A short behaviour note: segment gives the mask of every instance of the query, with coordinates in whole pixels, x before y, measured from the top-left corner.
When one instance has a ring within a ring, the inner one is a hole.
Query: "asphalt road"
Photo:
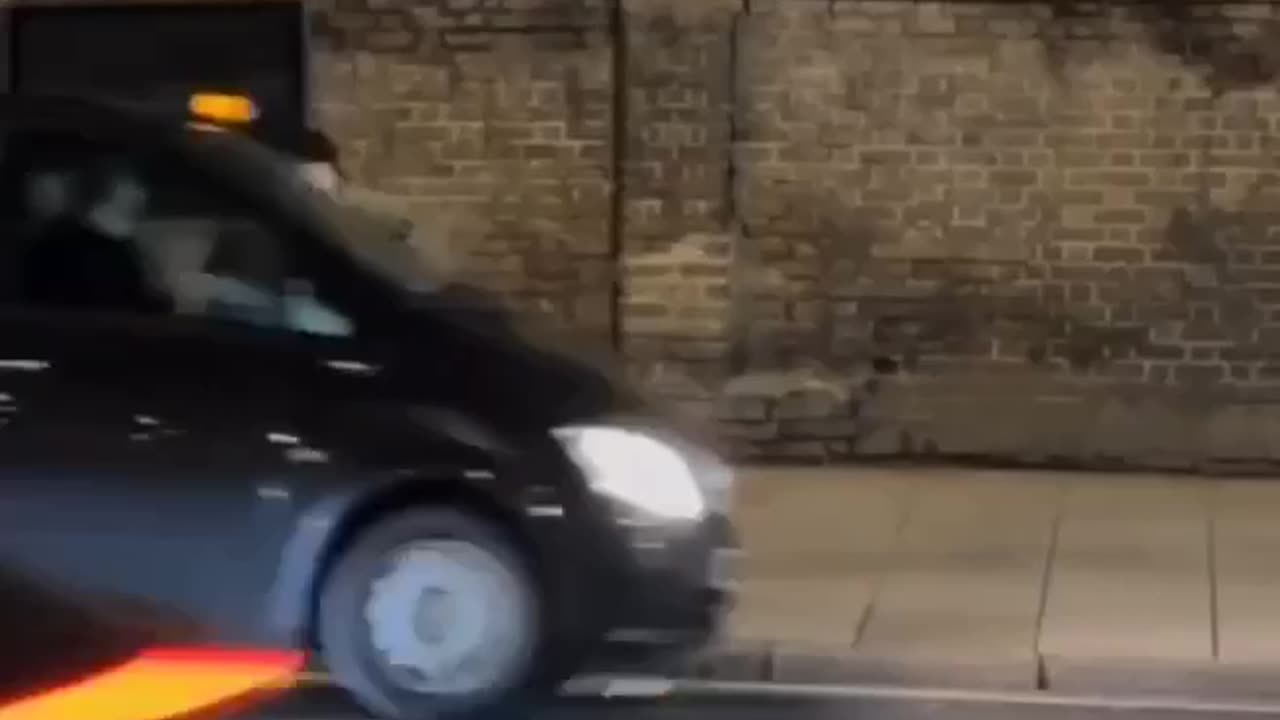
[[[1078,720],[1106,718],[1125,720],[1229,720],[1233,718],[1280,718],[1280,706],[1270,710],[1263,707],[1186,706],[1178,709],[1165,702],[1158,708],[1142,702],[1109,702],[1083,703],[1069,699],[1034,702],[1027,699],[907,697],[771,697],[717,694],[638,701],[574,700],[532,710],[523,717],[507,715],[502,720],[920,720]],[[336,692],[312,689],[245,716],[243,720],[364,720],[368,717],[345,702]]]

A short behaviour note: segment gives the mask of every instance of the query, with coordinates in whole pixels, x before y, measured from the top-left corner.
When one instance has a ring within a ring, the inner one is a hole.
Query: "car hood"
[[[608,351],[537,319],[510,311],[496,294],[474,286],[455,284],[418,301],[415,309],[416,319],[423,324],[421,352],[429,356],[447,383],[437,383],[457,393],[458,404],[512,430],[535,429],[620,415],[653,415],[659,406],[624,375],[620,361]]]
[[[566,424],[613,421],[653,426],[723,456],[727,452],[710,422],[650,393],[626,375],[621,360],[610,351],[538,319],[510,310],[495,293],[470,285],[453,285],[419,305],[420,319],[431,328],[417,334],[424,340],[422,351],[441,372],[432,385],[454,391],[454,406],[471,414],[479,413],[493,429],[515,433],[539,433]]]

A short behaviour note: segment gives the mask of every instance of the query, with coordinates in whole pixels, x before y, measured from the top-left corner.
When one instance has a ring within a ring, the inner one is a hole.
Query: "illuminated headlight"
[[[668,520],[697,520],[707,511],[707,502],[690,459],[676,446],[648,433],[626,427],[603,425],[561,427],[553,433],[584,475],[593,490],[649,515]]]

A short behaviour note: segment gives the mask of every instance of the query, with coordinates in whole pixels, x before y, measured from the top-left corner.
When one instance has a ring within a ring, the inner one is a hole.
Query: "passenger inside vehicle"
[[[61,199],[49,177],[38,178],[29,195],[35,206],[28,209],[34,221],[20,257],[22,296],[28,301],[49,307],[115,309],[148,312],[169,312],[172,304],[168,297],[151,283],[142,257],[133,240],[138,223],[146,208],[147,196],[145,189],[126,173],[114,168],[107,168],[86,177],[82,176],[70,187],[69,200],[64,211],[58,212]]]
[[[46,307],[216,318],[261,327],[278,327],[309,335],[346,336],[355,331],[350,321],[324,303],[310,284],[294,281],[286,259],[288,238],[194,176],[115,155],[73,154],[60,147],[53,156],[20,157],[4,180],[16,189],[2,213],[20,241],[2,248],[12,256],[2,264],[7,278],[0,279],[0,290],[22,303]]]

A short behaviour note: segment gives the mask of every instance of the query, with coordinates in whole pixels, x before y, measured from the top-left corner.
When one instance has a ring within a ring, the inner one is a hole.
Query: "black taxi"
[[[165,620],[166,634],[192,646],[275,648],[305,652],[364,707],[385,718],[467,716],[535,698],[620,643],[666,650],[696,647],[710,638],[731,594],[734,543],[727,512],[733,476],[726,462],[603,363],[589,361],[470,290],[426,270],[397,234],[350,222],[351,208],[305,184],[287,158],[203,115],[178,121],[70,97],[0,97],[0,350],[0,569],[30,578],[47,592]],[[240,111],[243,101],[192,100],[192,112]]]

